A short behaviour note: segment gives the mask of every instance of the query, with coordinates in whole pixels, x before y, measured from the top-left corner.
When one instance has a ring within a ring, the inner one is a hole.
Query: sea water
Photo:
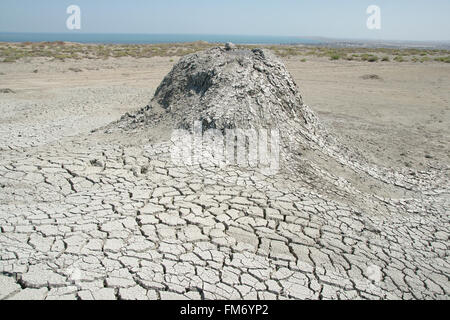
[[[206,34],[202,35],[190,34],[108,34],[80,33],[76,32],[70,33],[0,33],[0,42],[29,42],[62,41],[84,43],[99,43],[122,44],[145,44],[168,43],[176,43],[200,41],[205,41],[211,43],[219,43],[230,42],[238,44],[315,44],[319,42],[318,40],[309,39],[292,36],[269,36],[247,35],[210,35]]]

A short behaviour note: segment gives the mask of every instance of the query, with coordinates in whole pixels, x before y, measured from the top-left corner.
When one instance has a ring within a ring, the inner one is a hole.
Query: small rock
[[[231,50],[236,48],[236,47],[233,43],[229,42],[228,42],[226,43],[225,44],[225,49],[227,50]]]
[[[14,93],[16,92],[11,89],[7,88],[2,88],[1,90],[0,88],[0,93]]]
[[[382,80],[382,78],[376,74],[367,74],[360,77],[363,79],[366,80]]]
[[[104,163],[100,160],[96,159],[93,159],[89,161],[92,166],[99,167],[104,167]]]

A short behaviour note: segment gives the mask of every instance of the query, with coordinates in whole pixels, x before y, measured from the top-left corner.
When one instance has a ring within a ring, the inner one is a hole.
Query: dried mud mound
[[[319,165],[327,172],[334,172],[346,179],[351,181],[360,189],[369,189],[367,185],[382,182],[376,189],[397,188],[408,190],[431,191],[449,183],[447,177],[440,177],[438,173],[412,172],[405,168],[404,172],[399,173],[389,168],[380,168],[368,163],[364,156],[343,145],[323,127],[313,111],[303,103],[298,87],[282,62],[269,51],[261,49],[248,50],[229,47],[219,47],[188,55],[182,58],[162,81],[148,105],[133,114],[126,114],[118,122],[111,125],[109,130],[126,129],[156,128],[170,136],[171,129],[183,129],[192,130],[195,121],[201,121],[203,130],[213,128],[221,130],[230,129],[262,128],[278,130],[280,137],[281,166],[292,171],[302,171],[306,174],[311,174],[311,170],[317,174],[317,167],[306,172],[308,167]]]
[[[298,88],[284,65],[271,52],[260,49],[248,50],[232,48],[214,48],[207,51],[186,56],[179,61],[158,87],[151,102],[135,114],[126,114],[120,121],[120,127],[129,129],[145,125],[161,123],[173,128],[191,129],[194,121],[202,121],[203,129],[262,128],[278,128],[285,138],[299,130],[313,137],[320,129],[317,119],[311,110],[303,104]]]

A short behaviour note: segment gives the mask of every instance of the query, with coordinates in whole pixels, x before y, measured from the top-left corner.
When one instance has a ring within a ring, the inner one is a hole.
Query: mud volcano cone
[[[174,129],[192,129],[194,121],[200,121],[204,130],[211,128],[219,129],[274,128],[279,130],[282,141],[289,140],[292,144],[292,138],[301,136],[315,140],[320,127],[312,111],[304,105],[298,88],[284,65],[269,51],[258,49],[251,50],[234,48],[229,45],[224,48],[220,47],[188,55],[180,59],[158,87],[153,98],[148,105],[132,115],[127,115],[122,118],[126,127],[131,128],[147,125],[163,124]]]

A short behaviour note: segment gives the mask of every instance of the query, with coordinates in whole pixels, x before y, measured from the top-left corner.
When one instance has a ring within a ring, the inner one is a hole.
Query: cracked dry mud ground
[[[314,157],[315,163],[304,159],[304,169],[296,172],[281,170],[277,175],[265,176],[257,170],[241,168],[177,167],[172,164],[169,153],[171,144],[140,130],[105,134],[102,130],[92,133],[86,131],[108,123],[108,119],[83,124],[83,128],[74,134],[70,120],[59,125],[65,130],[26,132],[17,137],[14,128],[1,125],[9,139],[2,139],[0,169],[0,299],[175,299],[352,299],[359,298],[380,299],[448,299],[450,290],[448,253],[449,227],[449,191],[447,167],[415,173],[419,176],[412,185],[398,185],[407,173],[396,172],[397,179],[380,184],[392,193],[390,198],[380,190],[372,192],[381,185],[374,181],[371,190],[361,191],[339,177],[340,170],[329,172],[329,165]],[[99,88],[105,97],[117,91]],[[78,96],[76,90],[68,90],[74,97]],[[151,148],[142,148],[152,140]]]

